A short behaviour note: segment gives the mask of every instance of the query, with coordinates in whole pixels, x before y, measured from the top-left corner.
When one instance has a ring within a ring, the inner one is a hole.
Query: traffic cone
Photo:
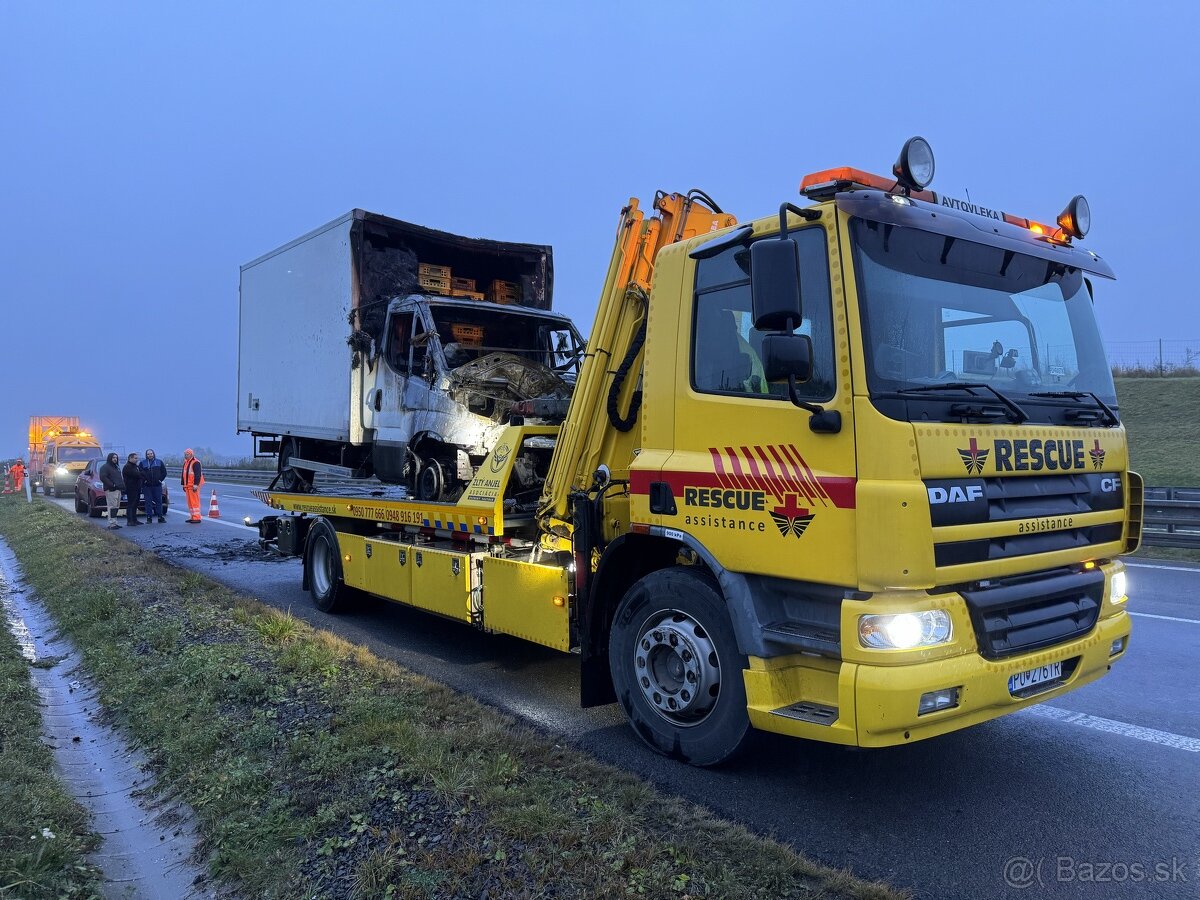
[[[220,515],[216,493],[214,488],[211,495],[210,506],[208,514],[208,518],[220,518]]]

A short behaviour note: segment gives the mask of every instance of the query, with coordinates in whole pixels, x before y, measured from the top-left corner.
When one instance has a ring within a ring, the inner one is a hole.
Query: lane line
[[[1045,718],[1090,728],[1104,732],[1132,738],[1190,752],[1200,753],[1200,739],[1103,718],[1084,713],[1070,711],[1045,705],[1027,707],[1024,711]]]
[[[1134,562],[1126,560],[1124,563],[1127,567],[1151,569],[1186,572],[1200,574],[1200,568],[1157,564],[1151,564]]]
[[[256,534],[257,530],[249,528],[243,524],[239,523],[229,522],[219,519],[203,518],[202,522],[232,527],[238,529],[244,532]],[[168,513],[177,514],[184,517],[185,519],[190,517],[189,513],[172,507],[168,509]]]
[[[1136,612],[1129,612],[1129,616],[1134,616],[1162,620],[1200,625],[1200,620],[1169,616]]]

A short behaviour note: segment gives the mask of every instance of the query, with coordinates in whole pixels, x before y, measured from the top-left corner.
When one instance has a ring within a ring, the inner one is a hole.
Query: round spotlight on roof
[[[1075,238],[1082,239],[1090,229],[1090,209],[1087,199],[1082,195],[1075,195],[1057,219],[1058,225]]]
[[[915,136],[906,141],[893,168],[893,173],[902,186],[909,189],[923,190],[933,179],[935,168],[934,157],[929,143],[923,137]]]

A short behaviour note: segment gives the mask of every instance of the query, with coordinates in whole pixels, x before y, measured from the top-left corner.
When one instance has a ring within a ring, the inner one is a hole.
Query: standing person
[[[181,478],[181,483],[186,497],[190,515],[187,524],[200,524],[202,520],[201,516],[200,489],[204,482],[200,461],[196,459],[193,450],[189,448],[184,451],[184,460]]]
[[[11,468],[11,473],[13,480],[13,490],[19,493],[23,488],[25,476],[25,470],[23,460],[18,459]]]
[[[165,464],[157,458],[154,449],[146,449],[145,457],[139,465],[145,501],[146,522],[152,522],[155,515],[160,523],[165,522],[162,498],[162,485],[167,474]]]
[[[106,458],[106,462],[100,467],[98,474],[105,493],[110,529],[121,527],[116,521],[119,510],[121,495],[124,488],[124,482],[118,456],[115,452],[110,452]]]
[[[143,523],[137,519],[137,510],[142,491],[142,479],[138,462],[138,456],[135,452],[127,456],[127,461],[122,470],[122,474],[125,485],[125,491],[127,498],[127,521],[130,526],[137,526]]]

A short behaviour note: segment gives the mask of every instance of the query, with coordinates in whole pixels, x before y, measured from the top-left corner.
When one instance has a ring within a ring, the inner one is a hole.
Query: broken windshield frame
[[[577,375],[583,351],[583,341],[569,320],[556,317],[537,315],[485,304],[475,306],[431,303],[429,309],[441,344],[447,367],[454,369],[490,353],[504,352],[541,364],[567,380],[573,380]]]
[[[915,228],[853,217],[851,223],[869,390],[875,406],[893,419],[953,421],[962,419],[950,409],[964,398],[937,389],[970,382],[998,393],[1028,413],[1029,421],[1080,424],[1080,403],[1067,393],[1093,395],[1111,409],[1116,407],[1115,390],[1096,322],[1090,294],[1081,269],[1004,248]],[[1109,415],[1103,414],[1097,424],[1109,424]]]

